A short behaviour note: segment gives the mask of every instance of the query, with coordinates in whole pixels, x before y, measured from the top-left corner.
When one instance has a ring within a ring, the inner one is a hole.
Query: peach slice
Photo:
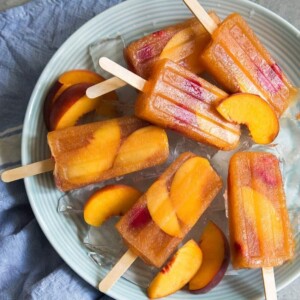
[[[199,56],[203,47],[208,43],[210,39],[210,35],[205,36],[200,33],[197,36],[191,26],[180,31],[174,35],[164,48],[160,55],[160,59],[167,58],[179,64],[188,69],[192,72],[197,74],[203,71],[203,67],[200,63]]]
[[[148,289],[148,295],[150,299],[164,297],[173,293],[177,291],[183,287],[195,274],[199,268],[202,262],[202,251],[194,240],[190,240],[179,249],[167,264],[156,276],[151,283]]]
[[[208,160],[201,157],[193,157],[184,162],[174,175],[170,190],[170,197],[177,215],[180,220],[186,225],[193,226],[200,216],[206,209],[210,202],[211,198],[206,196],[210,188],[209,182],[215,180],[215,173],[212,169]]]
[[[64,128],[70,126],[74,126],[76,122],[80,116],[94,109],[95,109],[95,104],[91,100],[86,111],[81,114],[80,109],[84,108],[85,97],[86,99],[85,93],[86,89],[92,85],[88,83],[79,83],[67,87],[64,91],[56,100],[52,105],[51,109],[49,113],[49,130],[54,130]]]
[[[83,213],[84,219],[86,223],[92,226],[101,226],[103,222],[104,222],[111,217],[125,214],[132,206],[142,194],[141,192],[134,188],[127,185],[118,184],[114,185],[109,185],[96,191],[96,192],[91,195],[85,204]]]
[[[72,70],[62,74],[49,90],[44,103],[43,111],[45,123],[48,130],[53,130],[75,125],[75,124],[80,117],[89,112],[96,110],[101,115],[112,117],[116,116],[117,113],[114,104],[109,101],[103,101],[103,97],[100,97],[93,100],[89,99],[85,96],[85,90],[90,86],[106,80],[103,77],[96,73],[88,70]],[[104,97],[108,100],[117,100],[117,95],[113,92],[109,93]]]
[[[276,249],[276,247],[281,247],[284,240],[284,230],[283,232],[284,225],[281,216],[276,209],[272,203],[272,199],[268,199],[267,197],[253,189],[247,186],[241,187],[241,193],[244,205],[244,212],[246,217],[250,224],[253,224],[253,229],[257,228],[257,231],[252,233],[259,242],[259,247],[262,252],[267,253],[272,249]],[[258,229],[256,223],[259,223],[255,221],[259,218],[264,221]]]
[[[146,193],[148,209],[153,220],[160,228],[162,230],[169,235],[178,237],[182,237],[182,233],[179,222],[177,218],[176,214],[169,196],[169,192],[167,188],[166,182],[162,180],[158,180],[150,187]]]
[[[165,146],[168,145],[168,141],[166,133],[163,129],[155,126],[148,126],[137,130],[130,135],[122,144],[119,150],[116,158],[114,163],[114,167],[118,167],[125,170],[129,167],[136,164],[137,165],[143,162],[148,161],[150,162],[154,160],[159,156],[162,156],[161,149],[166,149],[167,153],[169,148]],[[165,153],[165,157],[169,154]]]
[[[203,260],[201,265],[195,276],[191,280],[189,283],[189,290],[194,293],[205,293],[209,291],[217,285],[222,279],[228,267],[230,259],[229,243],[227,239],[221,229],[215,224],[211,221],[209,221],[205,228],[201,237],[199,245],[202,251],[203,256]]]
[[[93,85],[103,81],[104,80],[105,80],[103,77],[96,73],[92,71],[85,69],[77,69],[73,70],[67,71],[60,75],[57,81],[54,85],[56,84],[59,86],[58,90],[55,94],[54,98],[52,99],[53,103],[54,103],[57,97],[68,87],[78,83],[89,83]]]
[[[67,88],[57,99],[53,104],[50,112],[49,119],[49,130],[55,130],[73,126],[77,123],[78,119],[84,115],[92,111],[97,110],[101,112],[101,106],[106,105],[102,109],[103,114],[113,114],[113,108],[111,104],[110,107],[112,110],[108,111],[107,105],[110,103],[108,102],[104,104],[101,96],[95,99],[89,99],[85,94],[87,88],[92,85],[89,83],[78,83]],[[112,93],[110,100],[116,100]]]
[[[193,18],[190,22],[189,26],[182,29],[173,36],[168,42],[163,49],[160,55],[159,59],[167,58],[179,64],[192,72],[196,74],[200,73],[204,71],[204,67],[201,63],[199,57],[203,50],[207,46],[211,39],[210,35],[200,22]],[[209,12],[209,14],[216,24],[219,24],[221,20],[219,18],[214,12]]]
[[[117,119],[105,124],[96,131],[91,138],[88,144],[69,153],[69,157],[66,157],[66,163],[62,157],[61,160],[61,164],[64,165],[67,173],[66,176],[69,178],[70,182],[83,184],[96,181],[94,180],[101,172],[111,168],[120,146],[121,136],[121,129]],[[80,158],[81,156],[84,163],[80,163]],[[87,162],[87,157],[90,158]]]
[[[45,99],[43,110],[44,118],[47,128],[49,128],[49,116],[51,109],[52,105],[61,94],[69,87],[76,84],[81,83],[89,83],[93,85],[103,81],[105,79],[98,74],[89,70],[81,69],[76,69],[74,70],[67,71],[60,75],[58,79],[54,83],[49,90]]]
[[[267,144],[272,142],[276,137],[279,131],[279,122],[277,118],[276,114],[268,103],[258,96],[253,94],[243,93],[237,93],[221,101],[217,108],[218,112],[227,120],[236,123],[240,124],[244,124],[247,126],[254,141],[259,144]]]

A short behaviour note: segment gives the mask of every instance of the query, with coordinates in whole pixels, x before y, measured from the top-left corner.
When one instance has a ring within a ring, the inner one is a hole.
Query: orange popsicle
[[[229,167],[228,188],[228,205],[230,238],[232,258],[232,263],[235,268],[261,268],[277,266],[292,258],[294,254],[294,242],[291,227],[287,210],[285,197],[278,159],[272,154],[260,152],[241,152],[235,154],[231,159]]]
[[[212,40],[208,47],[204,50],[201,56],[201,60],[205,65],[208,71],[230,92],[243,92],[256,94],[262,97],[272,106],[279,118],[289,105],[292,99],[297,93],[298,90],[290,83],[286,76],[246,22],[239,14],[235,13],[228,16],[218,27],[212,34]]]
[[[221,188],[222,184],[221,180],[217,173],[211,167],[207,159],[197,156],[189,152],[180,155],[150,187],[146,192],[121,219],[116,226],[129,248],[146,262],[155,266],[160,267],[174,251],[177,246],[197,221],[215,197]]]
[[[167,136],[164,130],[155,126],[152,126],[134,117],[124,117],[100,122],[91,123],[79,126],[71,127],[55,131],[48,133],[48,143],[55,162],[54,174],[57,187],[64,191],[78,188],[83,186],[119,176],[153,166],[164,162],[167,158],[169,153]]]
[[[157,125],[177,131],[199,142],[211,145],[224,150],[229,150],[235,148],[238,143],[240,135],[240,127],[227,121],[216,111],[215,106],[218,101],[228,96],[225,92],[201,78],[175,63],[167,59],[156,62],[153,73],[149,80],[144,85],[143,91],[136,100],[135,111],[136,116],[149,121]]]
[[[200,23],[194,17],[181,23],[170,26],[150,34],[138,40],[131,42],[124,50],[124,57],[127,63],[129,69],[143,78],[148,79],[152,72],[153,65],[160,59],[160,55],[163,54],[162,58],[169,58],[182,65],[194,72],[198,73],[203,71],[203,67],[198,58],[203,49],[210,42],[210,35]],[[210,15],[216,23],[220,22],[219,17],[212,11]]]

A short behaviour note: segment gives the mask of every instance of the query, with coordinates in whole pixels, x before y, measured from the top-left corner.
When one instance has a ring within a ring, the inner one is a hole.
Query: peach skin
[[[193,293],[207,293],[217,285],[218,285],[224,276],[229,264],[230,260],[230,252],[228,240],[220,228],[216,224],[211,221],[209,221],[204,230],[200,238],[199,246],[202,251],[203,255],[202,263],[199,269],[193,278],[189,281],[189,290]]]
[[[155,277],[150,284],[148,288],[147,293],[150,299],[152,299],[164,297],[176,292],[189,282],[189,281],[195,274],[201,265],[202,261],[202,251],[194,240],[190,240],[180,248],[169,261]]]
[[[114,117],[118,114],[114,103],[118,98],[115,92],[108,93],[105,97],[105,102],[103,96],[92,100],[85,95],[88,88],[104,80],[105,79],[98,74],[88,70],[72,70],[62,74],[49,90],[44,103],[43,111],[44,119],[46,126],[49,131],[63,128],[75,125],[80,118],[91,111],[95,111],[103,116]]]

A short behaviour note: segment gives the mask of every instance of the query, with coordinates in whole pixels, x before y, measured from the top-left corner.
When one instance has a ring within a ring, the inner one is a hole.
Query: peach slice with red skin
[[[96,103],[89,103],[87,111],[82,112],[78,110],[84,108],[84,103],[86,97],[85,94],[86,89],[92,85],[88,83],[79,83],[74,85],[70,86],[66,89],[64,91],[56,100],[52,105],[51,110],[49,116],[49,130],[55,130],[68,127],[69,126],[74,126],[78,118],[82,115],[94,109]],[[69,118],[68,115],[71,109],[73,110],[75,106],[79,106]]]
[[[44,104],[43,113],[46,126],[48,130],[54,130],[75,125],[78,119],[85,114],[96,109],[99,114],[106,116],[115,117],[117,113],[113,103],[103,101],[103,96],[92,100],[85,96],[85,90],[92,85],[96,84],[105,80],[103,77],[96,73],[88,70],[72,70],[61,74],[57,81],[52,86],[47,94]],[[117,100],[117,95],[113,92],[109,93],[104,97],[108,100]]]
[[[175,62],[189,70],[193,73],[198,74],[204,71],[204,67],[199,58],[200,55],[211,40],[210,34],[206,30],[201,23],[199,23],[197,19],[192,19],[189,26],[183,28],[175,34],[168,42],[163,49],[159,57],[161,59],[167,58]],[[219,24],[221,21],[217,15],[213,12],[209,12],[210,17],[214,20],[216,24]]]
[[[82,83],[89,83],[93,85],[98,83],[104,80],[104,78],[98,74],[92,71],[85,69],[76,69],[74,70],[67,71],[60,75],[56,82],[54,83],[53,87],[53,91],[55,91],[54,96],[51,100],[53,104],[59,95],[60,96],[66,88],[75,84]]]
[[[132,206],[142,194],[141,192],[134,188],[127,185],[118,184],[114,185],[109,185],[105,187],[98,190],[90,196],[84,206],[83,214],[85,222],[90,225],[98,227],[99,226],[108,219],[113,216],[117,216],[125,214]]]
[[[100,82],[104,80],[101,76],[96,73],[89,70],[81,69],[77,69],[68,71],[62,73],[50,88],[46,96],[43,109],[44,119],[46,123],[47,128],[49,127],[49,123],[48,116],[51,110],[52,105],[56,100],[63,92],[67,88],[75,84],[82,83],[88,83],[95,84]]]
[[[259,144],[269,144],[275,139],[278,134],[279,130],[279,122],[275,112],[267,102],[257,95],[245,93],[237,93],[226,98],[219,103],[217,107],[218,112],[227,120],[236,123],[240,124],[244,124],[247,126],[254,141]]]
[[[81,69],[77,69],[68,71],[62,73],[59,77],[54,83],[47,94],[44,104],[43,113],[47,128],[49,128],[49,121],[48,116],[51,110],[52,105],[56,100],[63,92],[65,90],[69,87],[76,84],[81,83],[85,83],[96,84],[104,80],[100,75],[96,73],[89,70]]]
[[[202,251],[203,256],[203,260],[201,265],[195,276],[191,280],[189,283],[189,290],[194,293],[206,293],[216,286],[222,279],[228,267],[230,259],[230,250],[228,241],[221,229],[215,224],[211,221],[209,221],[205,228],[203,233],[200,239],[199,245]]]
[[[190,240],[181,247],[164,267],[156,276],[152,281],[147,291],[149,298],[153,299],[167,296],[181,289],[195,274],[201,265],[202,261],[202,251],[194,240]]]

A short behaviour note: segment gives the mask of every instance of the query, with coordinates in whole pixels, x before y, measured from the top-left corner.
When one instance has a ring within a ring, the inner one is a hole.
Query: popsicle
[[[287,209],[285,196],[278,159],[272,154],[261,152],[238,152],[230,159],[228,182],[228,207],[230,239],[232,258],[232,264],[234,268],[263,268],[264,279],[269,283],[265,282],[266,298],[275,299],[276,295],[276,290],[273,272],[273,267],[278,266],[288,260],[292,259],[295,246]]]
[[[238,144],[240,136],[240,130],[239,126],[226,120],[217,112],[215,107],[217,102],[229,95],[218,88],[175,63],[167,59],[163,59],[156,62],[151,78],[146,81],[106,58],[100,58],[100,66],[107,71],[127,82],[136,88],[142,91],[136,100],[135,109],[136,116],[140,118],[162,127],[172,129],[185,135],[190,138],[199,142],[211,145],[223,150],[229,150],[235,148]]]
[[[210,35],[202,25],[195,17],[178,24],[173,25],[145,36],[138,40],[131,42],[123,51],[125,59],[130,70],[142,77],[146,79],[151,75],[153,66],[159,59],[168,58],[183,66],[194,73],[200,73],[205,69],[198,57],[211,40]],[[116,77],[112,77],[104,82],[91,86],[85,91],[88,98],[93,99],[125,86],[126,82]],[[221,22],[218,16],[213,12],[209,12],[210,17],[217,24]]]
[[[124,57],[130,70],[145,79],[149,78],[152,72],[152,68],[156,61],[160,59],[162,54],[162,58],[169,58],[182,65],[188,69],[196,73],[199,73],[203,71],[203,66],[198,58],[203,49],[210,42],[210,35],[202,25],[198,21],[196,18],[191,18],[181,23],[170,26],[150,34],[130,43],[124,50]],[[217,24],[220,23],[220,19],[214,12],[210,12],[209,15]]]
[[[134,117],[125,117],[116,119],[76,126],[54,131],[48,133],[48,143],[51,151],[52,159],[33,164],[35,168],[24,175],[28,176],[39,173],[36,169],[42,172],[54,169],[54,176],[57,187],[62,191],[66,191],[126,174],[163,163],[167,159],[169,152],[167,135],[164,130]],[[14,176],[20,174],[20,170],[31,168],[31,164],[17,169],[7,171],[1,175],[3,181],[12,181],[16,179]]]
[[[260,152],[241,152],[236,154],[230,159],[228,186],[228,205],[231,244],[232,252],[232,263],[235,268],[253,268],[272,267],[277,266],[292,258],[294,253],[294,243],[286,205],[286,201],[278,159],[272,154]]]
[[[197,156],[190,152],[185,152],[178,157],[161,175],[149,188],[146,192],[120,220],[115,226],[123,238],[126,244],[129,248],[130,257],[139,256],[147,263],[157,267],[161,267],[167,259],[175,250],[184,237],[195,224],[220,190],[222,185],[222,181],[218,174],[214,171],[207,159]],[[100,283],[100,290],[104,292],[107,288],[107,278]],[[125,253],[125,258],[129,255]]]
[[[267,50],[262,44],[245,20],[237,13],[230,14],[218,27],[216,24],[208,29],[211,33],[212,40],[201,55],[201,60],[207,69],[224,88],[233,93],[238,92],[245,92],[259,95],[269,103],[275,111],[279,118],[286,109],[299,91],[290,82],[279,66]],[[197,16],[202,24],[206,27],[206,20],[210,18],[210,23],[214,23],[207,13],[204,20],[205,11],[196,12],[200,5],[196,0],[183,0],[192,10]]]

